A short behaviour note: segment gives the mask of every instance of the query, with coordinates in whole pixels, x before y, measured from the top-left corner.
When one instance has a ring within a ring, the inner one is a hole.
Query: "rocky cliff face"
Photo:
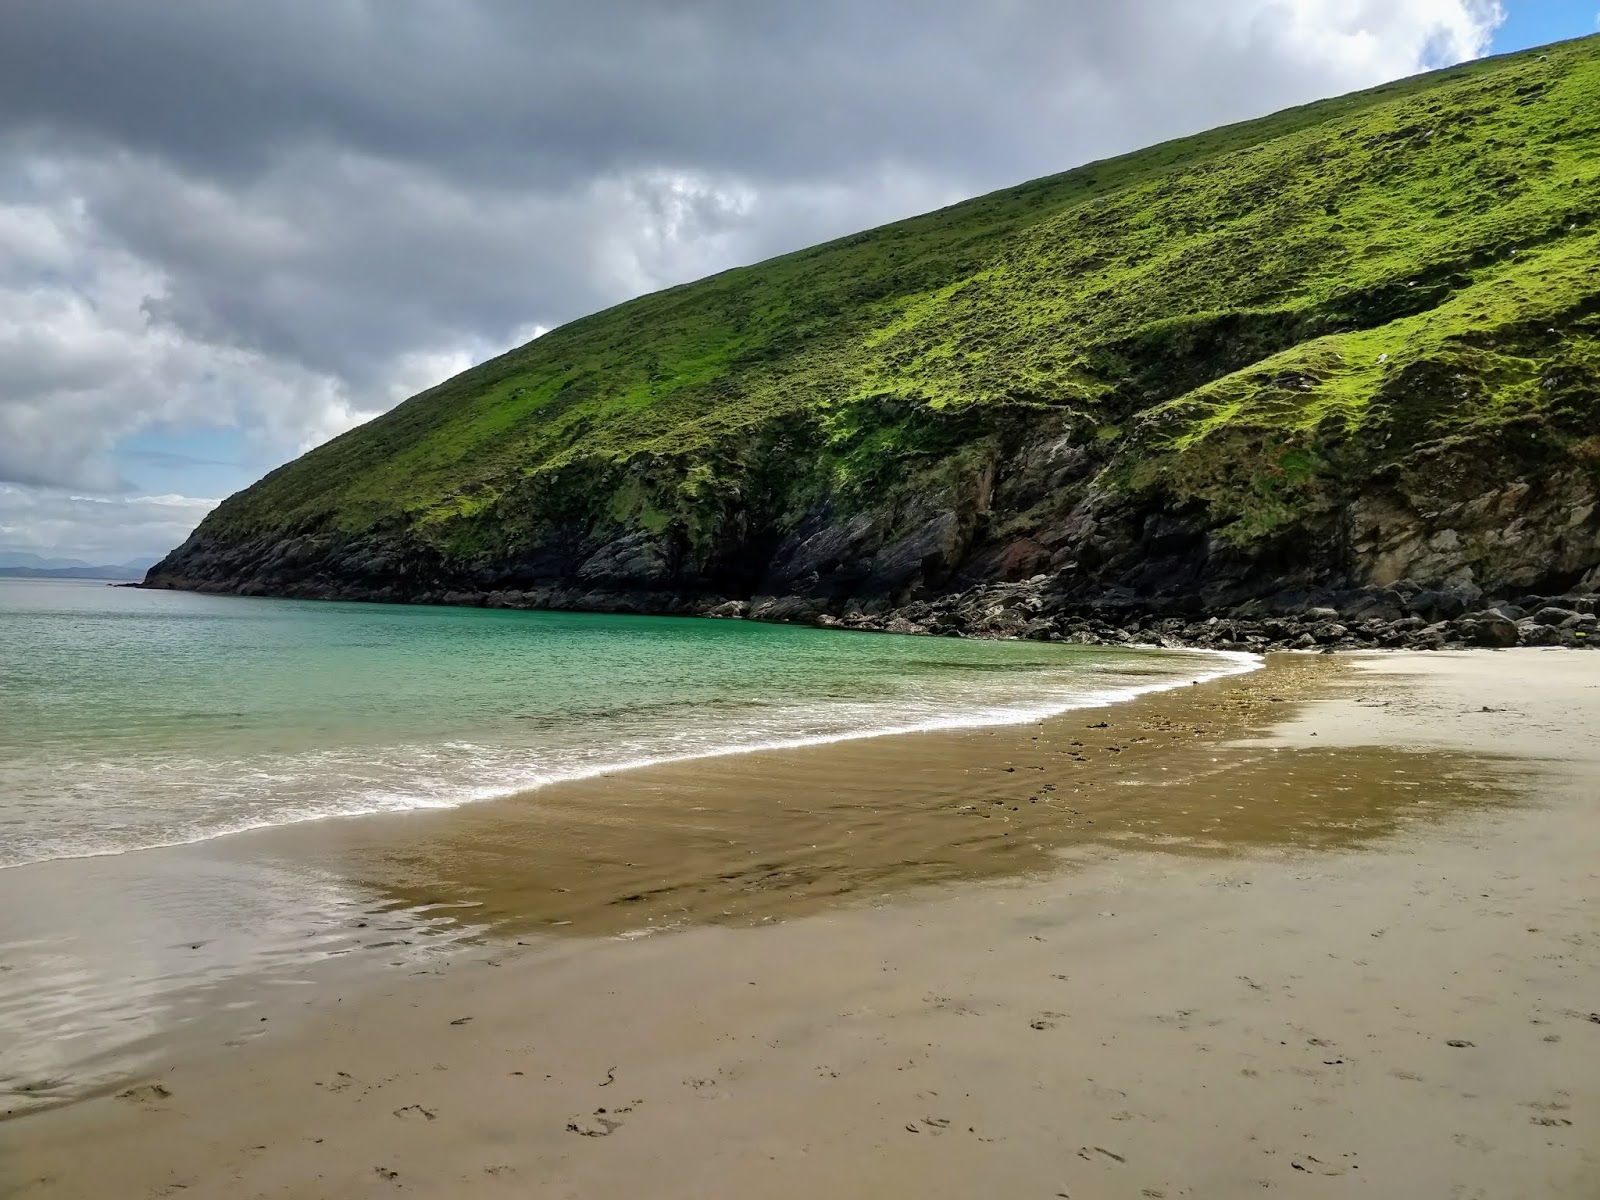
[[[309,598],[722,616],[950,634],[1115,640],[1139,631],[1193,644],[1290,645],[1344,621],[1332,643],[1383,644],[1399,621],[1407,644],[1585,642],[1592,623],[1583,619],[1600,587],[1600,472],[1579,460],[1539,472],[1520,470],[1489,445],[1461,448],[1361,480],[1348,504],[1316,513],[1280,537],[1238,544],[1222,536],[1206,509],[1161,490],[1114,489],[1103,480],[1107,451],[1058,428],[1030,429],[1008,446],[995,429],[957,471],[914,482],[887,500],[844,514],[826,499],[788,514],[740,509],[697,544],[675,526],[655,532],[615,520],[553,524],[515,551],[455,559],[404,535],[348,537],[331,530],[240,540],[210,538],[204,528],[150,571],[146,587]],[[1463,627],[1457,619],[1497,606],[1525,624],[1511,635]],[[1563,604],[1572,604],[1561,621],[1533,624],[1533,613]],[[1216,616],[1235,622],[1220,631],[1204,622]]]

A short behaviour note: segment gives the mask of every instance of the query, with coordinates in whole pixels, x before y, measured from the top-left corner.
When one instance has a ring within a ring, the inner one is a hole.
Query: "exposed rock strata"
[[[1348,505],[1310,515],[1280,537],[1236,545],[1208,526],[1203,509],[1179,505],[1162,492],[1112,491],[1098,482],[1094,454],[1059,436],[981,458],[965,474],[850,514],[820,504],[793,516],[725,513],[716,537],[695,542],[674,526],[657,533],[604,520],[581,520],[551,528],[526,546],[470,559],[453,559],[409,536],[351,538],[330,530],[240,539],[216,537],[204,527],[151,572],[144,586],[257,595],[516,608],[729,616],[865,629],[1094,642],[1152,642],[1251,649],[1375,646],[1586,645],[1595,637],[1594,596],[1600,589],[1600,524],[1595,473],[1569,464],[1542,477],[1514,473],[1487,456],[1462,453],[1371,480]]]

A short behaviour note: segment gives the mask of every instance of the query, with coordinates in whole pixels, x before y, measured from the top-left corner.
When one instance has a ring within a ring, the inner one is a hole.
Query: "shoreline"
[[[1110,830],[1090,807],[1079,818],[1050,806],[1018,812],[1011,762],[1028,775],[1064,770],[1085,781],[1130,766],[1119,746],[1178,702],[1199,729],[1244,731],[1239,712],[1218,712],[1214,689],[1242,683],[1245,697],[1262,693],[1262,663],[1234,656],[1196,685],[1188,675],[1128,697],[1025,722],[878,735],[613,770],[461,805],[281,824],[136,852],[47,860],[0,871],[0,909],[17,913],[0,988],[0,1025],[19,1049],[0,1058],[0,1121],[100,1094],[173,1044],[183,1044],[221,1006],[233,1004],[280,1021],[268,996],[308,985],[351,987],[440,950],[491,934],[526,938],[632,934],[695,923],[772,920],[871,893],[1047,868],[1050,846]],[[796,803],[796,780],[825,782],[840,793],[830,805]],[[1338,669],[1332,661],[1291,655],[1291,669],[1320,676]],[[1078,745],[1040,753],[1040,733],[1070,730]],[[27,947],[53,944],[64,951],[45,963]],[[61,995],[60,1003],[34,1004],[39,989]],[[1126,746],[1130,758],[1154,747]]]
[[[1088,820],[1122,812],[1117,828],[1027,829],[1040,843],[1037,871],[988,847],[926,882],[865,873],[847,906],[779,879],[776,925],[756,902],[734,918],[651,939],[544,938],[519,951],[509,937],[529,899],[488,874],[456,881],[503,897],[497,936],[483,948],[357,991],[312,997],[290,1029],[237,1046],[182,1044],[124,1098],[111,1095],[0,1123],[16,1196],[104,1195],[109,1178],[71,1149],[92,1138],[127,1182],[280,1196],[387,1195],[398,1186],[438,1195],[611,1194],[965,1195],[986,1182],[1109,1196],[1133,1184],[1169,1194],[1232,1195],[1263,1178],[1331,1189],[1333,1169],[1409,1194],[1436,1194],[1446,1178],[1518,1195],[1581,1196],[1600,1176],[1587,1144],[1600,1110],[1592,1080],[1568,1078],[1599,1029],[1580,1016],[1597,976],[1597,757],[1577,733],[1600,712],[1600,675],[1568,655],[1521,654],[1303,659],[1287,665],[1326,674],[1290,720],[1261,693],[1252,712],[1219,710],[1205,732],[1134,745],[1141,722],[1176,724],[1186,693],[1137,701],[1091,791],[1117,791]],[[341,849],[363,867],[408,842],[458,854],[494,833],[526,848],[526,833],[492,803],[392,825],[390,843]],[[962,795],[982,799],[1050,752],[1025,732],[1003,746],[986,730],[945,762]],[[903,756],[798,751],[769,766],[795,790],[795,760],[913,765],[949,735],[912,736]],[[1291,1062],[1239,1006],[1266,1005],[1274,1025],[1299,1029]],[[759,781],[752,773],[650,769],[730,790]],[[1252,810],[1193,808],[1205,794],[1253,801]],[[1418,1033],[1415,1014],[1443,1006],[1442,1026]],[[1224,774],[1208,783],[1200,763],[1216,756]],[[1452,787],[1436,773],[1449,763],[1464,771]]]
[[[802,595],[760,595],[742,599],[701,593],[587,590],[555,584],[534,587],[418,586],[398,593],[391,583],[374,589],[357,585],[232,583],[169,577],[125,585],[143,590],[191,591],[209,595],[530,611],[581,612],[737,620],[814,626],[834,630],[1000,640],[1035,640],[1090,645],[1233,651],[1259,654],[1285,650],[1457,650],[1471,648],[1600,648],[1600,567],[1572,586],[1550,593],[1508,584],[1488,593],[1467,578],[1422,583],[1409,579],[1363,586],[1310,585],[1271,592],[1256,587],[1225,603],[1143,598],[1125,589],[1067,591],[1061,581],[1042,574],[1023,581],[993,581],[899,605],[881,597],[839,599]]]
[[[326,822],[449,810],[473,804],[489,803],[529,796],[542,790],[614,775],[740,755],[770,753],[920,734],[958,733],[964,730],[1015,727],[1059,718],[1069,713],[1118,706],[1146,696],[1246,674],[1263,668],[1262,656],[1234,651],[1163,647],[1158,645],[1131,644],[1114,648],[1158,653],[1175,650],[1218,660],[1218,670],[1197,672],[1199,677],[1117,688],[1080,697],[1063,705],[1046,704],[1034,711],[991,712],[976,720],[952,715],[929,718],[926,722],[725,746],[685,754],[603,763],[535,783],[512,786],[464,799],[387,808],[331,812],[210,832],[193,838],[27,860],[0,864],[0,872],[50,863],[70,862],[194,846],[221,839]]]

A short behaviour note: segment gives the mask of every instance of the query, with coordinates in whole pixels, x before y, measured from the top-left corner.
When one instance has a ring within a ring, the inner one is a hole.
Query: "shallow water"
[[[849,634],[739,622],[226,598],[49,581],[0,582],[0,866],[190,842],[248,829],[342,815],[447,807],[642,763],[915,729],[1013,723],[1238,669],[1240,662],[1196,654]]]

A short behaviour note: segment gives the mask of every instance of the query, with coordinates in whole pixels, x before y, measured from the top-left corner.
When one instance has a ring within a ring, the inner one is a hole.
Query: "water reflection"
[[[220,1008],[266,1008],[272,992],[306,982],[312,965],[356,951],[415,957],[446,937],[457,940],[471,928],[458,919],[408,911],[410,907],[313,867],[209,854],[203,846],[183,852],[112,856],[0,870],[0,1115],[12,1115],[122,1078],[153,1050],[162,1034]]]
[[[1286,656],[1258,674],[1029,727],[906,737],[666,767],[557,787],[515,799],[385,825],[355,829],[336,853],[352,879],[402,905],[460,904],[478,922],[501,932],[615,933],[662,928],[700,920],[744,922],[812,909],[841,897],[869,897],[912,886],[1027,872],[1057,865],[1062,851],[1091,844],[1135,845],[1186,855],[1354,848],[1467,807],[1504,802],[1516,793],[1513,765],[1490,758],[1384,748],[1284,748],[1261,743],[1265,730],[1297,709],[1293,698],[1357,683],[1348,664]]]

